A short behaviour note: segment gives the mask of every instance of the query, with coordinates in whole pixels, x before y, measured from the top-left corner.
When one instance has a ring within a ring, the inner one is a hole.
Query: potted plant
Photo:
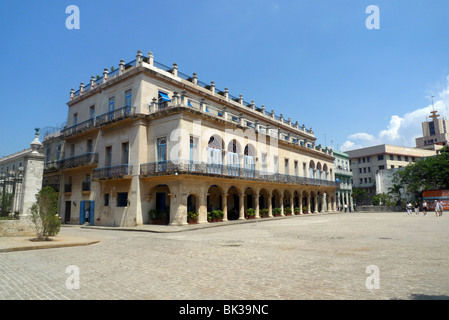
[[[196,211],[189,211],[187,214],[187,219],[189,224],[197,224],[198,222],[198,212]]]
[[[214,210],[212,211],[207,213],[207,216],[208,222],[219,222],[223,220],[223,211],[219,210]]]
[[[295,214],[300,214],[300,208],[299,207],[295,207],[294,210]]]
[[[286,206],[288,207],[284,207],[284,212],[286,216],[292,215],[291,208],[290,206]]]
[[[303,206],[303,213],[306,214],[308,213],[308,206]]]
[[[152,224],[156,224],[161,225],[168,224],[169,219],[168,217],[169,213],[169,209],[161,210],[150,209],[149,212],[150,223]]]
[[[280,216],[282,212],[281,208],[273,208],[272,211],[273,212],[273,216]]]
[[[269,217],[269,209],[260,209],[260,217],[262,218]]]
[[[255,210],[252,208],[247,208],[245,212],[245,218],[248,219],[254,219],[255,217]]]

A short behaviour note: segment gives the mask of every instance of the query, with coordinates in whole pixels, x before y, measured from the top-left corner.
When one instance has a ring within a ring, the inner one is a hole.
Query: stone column
[[[19,218],[23,219],[27,217],[32,206],[36,201],[36,195],[42,187],[42,183],[44,167],[44,163],[45,155],[39,152],[42,145],[38,138],[39,136],[39,130],[36,129],[35,138],[30,145],[32,150],[29,154],[25,156],[25,160],[23,184],[23,192],[22,205],[20,206],[22,210],[19,214]]]
[[[268,197],[267,196],[268,203],[269,217],[273,217],[272,208],[272,196],[273,198],[272,192],[269,192]]]
[[[319,198],[318,193],[315,197],[314,205],[314,209],[313,213],[317,213],[318,211],[318,204]]]
[[[200,193],[199,198],[198,223],[207,223],[207,194],[205,193]]]
[[[259,192],[256,192],[255,197],[255,218],[258,219],[260,218],[259,197]]]
[[[307,204],[308,208],[308,212],[309,214],[312,213],[311,203],[311,199],[312,197],[310,193],[308,195],[308,202]]]
[[[293,215],[295,215],[294,208],[294,200],[293,191],[290,197],[290,201],[291,213]]]
[[[245,194],[241,193],[243,194],[239,194],[239,220],[243,220],[245,219],[244,212],[244,200]]]
[[[303,211],[303,198],[302,193],[301,191],[299,198],[299,204],[300,210],[300,214],[304,214]]]
[[[223,217],[223,221],[228,221],[228,215],[227,217],[228,212],[227,205],[227,198],[228,194],[227,193],[223,193],[222,196],[222,201]]]
[[[285,216],[284,209],[284,195],[280,195],[280,204],[281,212],[281,216]]]

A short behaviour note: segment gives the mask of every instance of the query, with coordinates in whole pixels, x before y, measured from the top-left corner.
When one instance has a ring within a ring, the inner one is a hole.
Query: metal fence
[[[0,216],[10,216],[14,215],[16,216],[22,212],[23,206],[23,171],[20,167],[18,170],[0,173]]]

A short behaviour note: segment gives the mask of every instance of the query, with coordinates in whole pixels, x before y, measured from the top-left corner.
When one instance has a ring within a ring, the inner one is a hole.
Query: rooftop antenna
[[[432,116],[431,114],[430,119],[431,117],[434,122],[439,116],[438,114],[437,116],[437,111],[435,111],[433,98],[435,97],[433,96],[431,96],[432,100],[432,107],[433,111],[431,111]]]

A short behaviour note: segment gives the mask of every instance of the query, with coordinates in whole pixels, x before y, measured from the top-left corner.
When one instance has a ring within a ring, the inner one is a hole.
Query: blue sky
[[[243,95],[245,101],[255,100],[256,104],[312,128],[319,143],[345,150],[382,143],[414,146],[414,137],[421,135],[421,125],[431,108],[430,96],[435,96],[435,105],[442,116],[449,117],[449,42],[446,34],[449,29],[449,0],[369,0],[298,0],[294,1],[256,0],[124,1],[46,0],[40,1],[6,0],[0,2],[0,59],[1,63],[0,108],[0,157],[28,148],[34,137],[34,128],[57,127],[66,121],[70,88],[77,89],[81,81],[87,83],[91,75],[101,74],[105,67],[118,66],[119,60],[132,61],[140,48],[145,55],[152,50],[156,61],[169,65],[176,61],[181,72],[188,74],[197,73],[200,80],[207,83],[213,80],[220,89],[227,87],[234,96]],[[66,29],[66,6],[78,5],[80,12],[80,30]],[[380,11],[380,30],[368,30],[364,23],[369,16],[365,11],[369,5],[377,5]]]

